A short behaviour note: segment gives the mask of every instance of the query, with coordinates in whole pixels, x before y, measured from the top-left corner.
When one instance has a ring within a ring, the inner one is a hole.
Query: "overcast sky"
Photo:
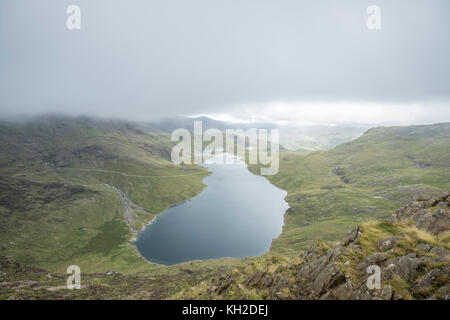
[[[404,124],[450,121],[450,0],[327,0],[158,0],[0,0],[0,113],[3,117],[16,114],[28,115],[51,112],[94,115],[144,120],[162,116],[204,114],[227,119],[340,123],[345,122]],[[71,3],[81,7],[81,30],[66,29],[66,9]],[[368,5],[378,5],[381,9],[381,30],[369,30],[366,25]]]

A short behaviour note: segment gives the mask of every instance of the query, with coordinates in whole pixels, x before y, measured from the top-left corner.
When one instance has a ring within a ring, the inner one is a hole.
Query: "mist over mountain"
[[[238,3],[221,0],[212,2],[204,0],[159,2],[139,0],[78,0],[77,4],[81,11],[81,30],[68,30],[66,26],[68,2],[47,0],[31,1],[2,0],[0,6],[0,114],[25,116],[52,112],[68,114],[121,118],[129,120],[147,121],[165,116],[209,114],[219,114],[250,121],[282,121],[340,123],[346,122],[371,123],[390,125],[426,124],[450,121],[449,107],[450,95],[450,46],[448,42],[450,22],[447,16],[450,4],[445,0],[380,0],[377,4],[381,10],[381,30],[367,29],[367,9],[370,4],[359,0],[329,1],[284,0],[280,1],[264,1],[254,0]]]
[[[93,300],[228,300],[450,300],[450,2],[446,0],[379,0],[375,3],[358,0],[166,0],[0,0],[0,300],[88,299]],[[150,305],[151,312],[161,311],[170,318],[226,315],[216,301],[185,301],[173,307]],[[233,303],[241,311],[245,306],[266,308],[269,318],[276,318],[278,310],[294,305],[294,315],[305,311],[301,303],[273,305],[269,301]],[[313,305],[315,316],[322,310],[354,310]],[[11,304],[15,315],[24,308]],[[410,303],[402,312],[414,309]]]

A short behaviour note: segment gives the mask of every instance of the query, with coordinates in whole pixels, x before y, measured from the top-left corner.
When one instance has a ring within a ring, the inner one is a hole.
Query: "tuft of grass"
[[[410,290],[411,284],[406,281],[396,274],[395,274],[391,280],[386,282],[386,284],[391,285],[395,292],[399,293],[403,298],[404,299],[408,300],[412,300],[415,298],[411,295]]]

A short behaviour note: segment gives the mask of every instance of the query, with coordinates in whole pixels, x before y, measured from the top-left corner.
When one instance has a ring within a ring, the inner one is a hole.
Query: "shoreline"
[[[267,177],[261,175],[254,172],[249,168],[249,164],[237,157],[235,157],[239,162],[239,164],[243,165],[249,173],[257,177],[264,178],[263,180],[279,191],[283,193],[282,197],[287,207],[281,214],[282,223],[281,228],[278,235],[270,239],[270,243],[266,250],[259,254],[242,257],[233,257],[227,256],[215,258],[197,259],[198,261],[219,260],[223,258],[243,259],[262,256],[266,254],[271,254],[272,249],[274,240],[278,239],[282,235],[285,230],[286,224],[286,216],[290,207],[291,207],[287,200],[288,192],[270,181]],[[203,189],[197,194],[187,199],[171,205],[159,214],[140,230],[143,231],[147,226],[151,225],[156,218],[161,215],[165,213],[168,209],[173,208],[186,203],[201,194],[208,185],[204,181],[204,179],[214,173],[208,170],[208,174],[203,178],[203,182],[205,185]],[[144,258],[148,262],[152,264],[169,267],[173,265],[167,265],[158,263],[147,259],[140,254],[139,250],[137,250],[140,256]],[[177,265],[188,262],[197,261],[195,260],[190,260],[188,261],[181,262],[174,264]],[[210,164],[212,165],[215,163],[205,163],[206,165]],[[133,244],[135,248],[137,248],[136,244]],[[206,168],[203,165],[202,168]]]
[[[129,205],[133,205],[144,212],[151,214],[154,217],[146,223],[138,230],[137,230],[128,223],[128,214],[129,214],[126,207],[124,213],[126,223],[129,227],[132,235],[128,242],[133,248],[138,256],[140,257],[150,264],[165,267],[170,267],[174,265],[168,265],[162,264],[149,260],[142,255],[136,245],[138,233],[145,230],[149,226],[161,215],[165,213],[168,209],[173,208],[186,203],[201,194],[208,185],[203,181],[214,172],[208,170],[206,175],[202,180],[204,186],[197,194],[169,206],[160,212],[155,214],[148,212],[139,206],[135,204],[120,190],[112,186],[107,185],[113,188],[117,193],[122,193],[123,197],[121,195],[122,202],[125,206]],[[238,159],[246,168],[251,174],[263,178],[270,184],[277,189],[286,193],[284,197],[283,197],[288,207],[283,214],[283,224],[279,235],[272,239],[268,248],[267,251],[259,255],[240,258],[226,257],[206,259],[200,261],[216,260],[224,258],[243,259],[262,256],[266,254],[270,254],[272,249],[274,240],[278,239],[283,233],[286,226],[286,216],[290,207],[291,207],[287,200],[288,192],[277,185],[272,183],[268,178],[254,172],[249,168],[249,164],[239,158]],[[186,261],[175,264],[176,265],[192,261]],[[201,166],[201,168],[208,169],[207,167]]]
[[[144,257],[139,251],[136,245],[137,237],[138,233],[146,229],[146,227],[151,225],[158,217],[169,209],[185,203],[190,201],[201,193],[207,186],[203,180],[207,177],[213,173],[209,169],[206,175],[202,180],[203,187],[200,192],[193,196],[189,198],[169,206],[163,210],[159,213],[151,213],[147,211],[132,201],[128,197],[124,192],[117,188],[113,186],[108,184],[104,184],[104,186],[112,189],[121,196],[122,203],[125,207],[123,215],[125,222],[132,234],[130,239],[126,242],[131,245],[138,256],[143,259],[147,262],[151,264],[166,267],[170,267],[170,265],[166,265],[157,263],[149,260]],[[146,213],[150,214],[154,217],[143,225],[141,229],[137,230],[130,224],[129,219],[132,213],[129,211],[134,211],[133,206]]]

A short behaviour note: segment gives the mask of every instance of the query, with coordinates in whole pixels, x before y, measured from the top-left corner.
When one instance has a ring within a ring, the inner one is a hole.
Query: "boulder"
[[[409,281],[415,278],[417,274],[419,269],[423,266],[420,261],[420,260],[414,257],[410,256],[404,256],[400,258],[396,264],[399,269],[399,275],[405,280]]]
[[[364,259],[358,266],[360,269],[364,269],[368,267],[370,265],[374,265],[374,264],[378,265],[378,264],[387,260],[386,256],[381,253],[377,252],[373,254]]]
[[[351,243],[359,239],[360,234],[359,229],[359,227],[356,228],[351,230],[344,236],[345,237],[341,240],[340,245],[342,246],[346,246]]]
[[[395,247],[395,246],[400,239],[402,239],[402,236],[393,236],[388,238],[382,239],[378,242],[377,249],[382,252],[388,251],[389,250]]]
[[[251,275],[246,279],[245,279],[243,283],[248,287],[253,287],[257,286],[266,275],[266,272],[264,271],[257,271]]]
[[[416,221],[416,227],[427,231],[434,234],[438,234],[442,232],[450,229],[450,210],[445,210],[441,208],[438,208],[434,210],[421,210],[418,214],[414,216],[414,221]]]
[[[399,221],[413,220],[418,228],[422,229],[434,234],[438,234],[444,231],[450,230],[450,225],[449,192],[445,193],[435,197],[419,197],[417,202],[407,205],[396,211],[393,217],[394,221],[401,220]]]
[[[327,292],[320,297],[321,300],[349,300],[353,298],[353,286],[351,282],[349,281],[345,281],[347,282],[341,284],[335,288]]]
[[[439,261],[443,261],[447,259],[449,255],[449,251],[446,250],[442,248],[438,247],[434,247],[428,252],[436,256],[437,260]]]
[[[272,283],[269,290],[269,294],[268,298],[272,300],[286,299],[285,298],[285,294],[282,289],[289,289],[290,291],[290,287],[289,280],[284,276],[280,275],[276,275],[273,279]]]
[[[431,247],[431,246],[426,243],[421,243],[415,247],[420,251],[426,252],[426,253],[430,251]]]
[[[333,263],[326,266],[326,268],[315,278],[312,286],[314,291],[318,294],[322,294],[326,290],[334,287],[344,282],[345,282],[345,276],[338,266]]]
[[[383,300],[391,300],[394,292],[392,287],[389,285],[385,285],[379,290],[374,290],[373,295],[374,298],[377,298]]]
[[[219,284],[214,290],[216,294],[220,294],[224,292],[232,283],[233,282],[233,278],[231,274],[230,274],[223,277],[219,280]]]

